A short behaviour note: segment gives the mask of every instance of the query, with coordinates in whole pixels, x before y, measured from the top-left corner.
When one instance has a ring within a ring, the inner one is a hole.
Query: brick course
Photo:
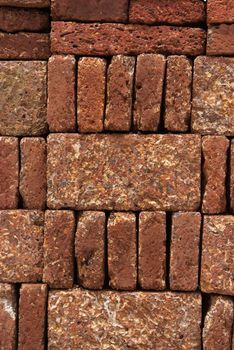
[[[0,283],[0,349],[16,350],[16,345],[17,323],[17,303],[16,290],[13,285],[4,283]]]

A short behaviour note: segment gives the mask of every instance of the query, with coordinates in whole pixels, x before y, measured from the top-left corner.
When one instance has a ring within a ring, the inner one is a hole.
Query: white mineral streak
[[[16,315],[15,311],[11,303],[5,298],[1,299],[0,300],[0,304],[2,304],[4,310],[14,321],[16,317]]]

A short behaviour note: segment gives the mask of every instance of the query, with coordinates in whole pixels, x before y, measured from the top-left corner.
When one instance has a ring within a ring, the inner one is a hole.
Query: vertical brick
[[[192,73],[192,64],[190,60],[184,56],[169,56],[167,60],[166,87],[165,106],[164,125],[167,130],[174,131],[181,131],[183,132],[188,130],[190,122],[191,102],[191,95]]]
[[[159,126],[161,109],[162,94],[163,90],[163,85],[166,61],[164,56],[160,55],[150,54],[142,54],[137,57],[136,72],[135,91],[136,97],[134,109],[134,125],[137,130],[146,131],[157,131]]]
[[[234,5],[233,0],[208,0],[207,5],[207,23],[212,24],[233,23],[234,21]]]
[[[136,218],[134,214],[130,213],[113,213],[109,216],[107,231],[108,229],[108,263],[109,283],[111,288],[116,289],[128,290],[132,290],[136,288],[137,273],[136,262]]]
[[[10,284],[0,284],[0,350],[17,350],[16,342],[17,332],[16,328],[17,308],[17,304],[15,287]]]
[[[100,58],[90,57],[84,57],[79,60],[78,65],[78,96],[77,109],[78,127],[80,132],[99,132],[103,130],[104,109],[105,105],[105,96],[106,74],[106,60]]]
[[[227,165],[227,153],[229,145],[229,142],[227,138],[223,136],[205,136],[202,140],[202,148],[204,160],[203,170],[204,184],[204,191],[202,205],[202,212],[212,214],[221,213],[225,212],[226,206],[226,188],[225,184]]]
[[[232,140],[231,145],[231,149],[230,166],[230,204],[232,212],[234,212],[234,140]]]
[[[172,290],[193,291],[197,289],[198,285],[199,261],[200,228],[201,226],[201,216],[199,212],[194,213],[190,212],[184,213],[181,212],[173,214],[172,221],[171,251],[170,254],[170,287]]]
[[[118,55],[113,57],[110,66],[108,67],[107,82],[107,100],[105,122],[105,129],[115,131],[129,131],[131,127],[132,111],[132,102],[133,82],[135,66],[135,58],[131,57]]]
[[[20,181],[20,192],[23,202],[23,207],[29,209],[44,209],[46,204],[46,141],[42,138],[36,138],[23,138],[20,143],[21,158]]]
[[[62,211],[46,211],[45,216],[44,239],[44,259],[43,282],[47,283],[52,288],[71,288],[73,285],[73,280],[74,268],[73,264],[74,258],[74,251],[73,247],[74,241],[75,219],[73,211],[60,210]]]
[[[1,178],[0,185],[0,209],[12,209],[17,208],[18,202],[18,187],[19,165],[18,142],[17,138],[11,137],[0,137],[0,180]]]
[[[212,55],[233,56],[234,54],[234,23],[232,24],[222,24],[214,26],[210,26],[208,29],[207,38],[206,55]]]
[[[140,285],[144,289],[161,290],[165,288],[166,262],[166,216],[164,212],[141,212],[139,216],[139,237],[138,260],[138,277]]]
[[[105,224],[106,220],[104,212],[86,211],[80,214],[77,227],[75,247],[77,264],[78,270],[78,274],[79,284],[85,288],[94,289],[102,289],[104,284],[105,274],[104,268],[105,260]]]
[[[65,56],[59,55],[55,55],[49,58],[48,65],[48,90],[47,113],[47,119],[50,131],[53,132],[72,132],[76,131],[75,91],[75,77],[76,61],[74,56],[69,55]]]
[[[19,310],[19,339],[18,350],[44,350],[46,345],[45,344],[46,314],[47,296],[47,286],[42,284],[23,284],[20,289]]]

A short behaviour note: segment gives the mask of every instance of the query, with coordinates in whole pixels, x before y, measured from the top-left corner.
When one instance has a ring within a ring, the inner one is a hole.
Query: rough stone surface
[[[234,116],[233,112],[234,108],[234,91],[233,87],[234,77],[234,58],[219,57],[221,58],[207,57],[203,56],[195,59],[193,89],[192,127],[193,131],[204,134],[221,134],[234,135]]]
[[[144,289],[161,290],[165,288],[166,266],[166,216],[164,212],[141,212],[139,216],[138,260],[138,278],[140,286]]]
[[[167,0],[131,0],[130,5],[130,11],[129,16],[130,22],[137,23],[146,23],[151,24],[164,23],[180,25],[188,24],[193,23],[199,23],[205,21],[205,5],[202,1],[198,0],[173,0],[175,1]]]
[[[0,59],[7,59],[12,60],[16,59],[21,60],[40,60],[38,59],[44,60],[48,59],[50,55],[50,39],[48,34],[44,33],[29,33],[25,32],[25,33],[21,32],[12,34],[13,33],[8,33],[0,32]]]
[[[20,143],[21,159],[20,182],[20,192],[23,203],[23,207],[27,209],[44,209],[46,204],[46,141],[42,138],[38,138],[33,137],[29,138],[23,138]]]
[[[181,291],[195,291],[198,286],[199,262],[200,228],[201,230],[201,217],[200,213],[183,213],[182,212],[173,214],[172,219],[172,229],[170,253],[170,289]]]
[[[11,137],[0,137],[0,180],[1,178],[0,185],[0,209],[13,209],[17,208],[18,202],[18,185],[19,165],[18,142],[17,138]]]
[[[166,62],[165,58],[161,55],[149,54],[142,54],[137,57],[136,73],[135,86],[135,96],[134,117],[134,121],[135,129],[143,131],[157,131],[160,121],[160,117],[162,98],[163,86]]]
[[[78,65],[78,94],[77,109],[78,127],[80,132],[101,132],[103,129],[103,125],[105,102],[106,69],[106,60],[99,58],[94,58],[84,57],[79,60]]]
[[[136,219],[135,214],[129,213],[112,213],[109,218],[107,227],[108,247],[108,263],[109,283],[110,287],[114,289],[127,290],[133,290],[136,288],[137,278],[137,267],[136,244]]]
[[[81,213],[78,219],[75,248],[77,265],[79,286],[80,285],[85,288],[94,289],[102,289],[104,285],[105,275],[105,244],[106,246],[105,237],[105,228],[106,218],[104,212],[84,211],[86,212]]]
[[[52,0],[51,5],[52,15],[53,19],[76,20],[83,21],[104,21],[111,22],[126,21],[128,17],[128,0],[108,1],[110,0]]]
[[[44,258],[43,281],[48,284],[51,288],[72,288],[73,284],[74,266],[74,242],[75,220],[74,213],[71,211],[60,210],[62,211],[51,211],[47,210],[45,213],[44,240]]]
[[[69,55],[65,56],[59,55],[55,55],[49,58],[48,65],[48,89],[47,112],[47,119],[50,131],[51,132],[72,132],[76,131],[76,122],[75,99],[76,99],[75,92],[75,77],[76,61],[74,56]]]
[[[47,140],[48,153],[47,164],[48,193],[47,202],[48,206],[53,209],[66,208],[72,208],[80,210],[167,210],[176,211],[180,210],[189,211],[197,210],[200,204],[200,177],[201,147],[200,136],[196,135],[136,135],[132,134],[79,135],[58,134],[60,135],[50,135]]]
[[[39,211],[17,210],[9,210],[7,211],[0,211],[0,245],[1,249],[0,260],[0,282],[9,282],[13,283],[28,282],[36,282],[41,280],[43,267],[43,229],[44,217],[43,212]]]
[[[212,24],[233,23],[234,21],[234,5],[233,0],[208,0],[207,7],[207,23]]]
[[[184,56],[169,56],[167,60],[166,88],[165,103],[164,125],[167,130],[174,131],[184,132],[188,131],[190,124],[191,100],[192,76],[192,64],[190,60]]]
[[[0,0],[0,5],[3,6],[24,7],[28,8],[41,8],[50,7],[50,0]]]
[[[231,155],[230,173],[231,178],[230,181],[230,205],[233,213],[234,211],[234,140],[232,140],[231,145]]]
[[[19,310],[19,339],[18,350],[45,350],[45,337],[46,323],[47,301],[47,286],[42,284],[23,284],[20,289]]]
[[[112,56],[118,54],[125,54],[158,53],[185,54],[194,56],[204,54],[205,44],[205,30],[198,28],[175,27],[169,26],[152,26],[125,24],[97,23],[91,24],[84,24],[69,22],[52,22],[51,41],[51,49],[53,53],[62,53],[80,55]]]
[[[45,134],[47,130],[46,117],[46,76],[47,66],[46,62],[38,61],[0,61],[0,88],[2,92],[0,99],[1,110],[0,113],[0,135],[7,135],[22,136],[27,135],[38,135]]]
[[[107,79],[107,97],[105,119],[105,129],[113,131],[129,131],[131,127],[132,111],[132,102],[133,84],[135,65],[135,57],[121,56],[113,56],[111,63],[108,68]]]
[[[234,24],[222,24],[220,25],[212,26],[208,28],[207,40],[207,44],[206,51],[207,55],[216,55],[233,56],[234,54]]]
[[[234,238],[233,234],[234,230],[234,216],[228,215],[224,216],[204,216],[203,234],[202,251],[201,276],[201,291],[209,293],[216,293],[230,295],[234,295],[234,262],[233,258],[234,244]]]
[[[222,136],[206,136],[202,138],[202,148],[204,161],[203,166],[204,190],[202,205],[202,212],[204,213],[213,214],[224,213],[226,209],[226,184],[227,158],[227,154],[229,146],[229,141],[226,137]]]
[[[232,331],[233,317],[233,302],[231,298],[223,296],[210,295],[210,305],[204,320],[203,337],[203,350],[231,350]]]
[[[81,348],[94,350],[107,349],[157,349],[161,350],[190,349],[200,349],[201,297],[196,293],[182,293],[178,294],[169,292],[163,293],[121,292],[104,291],[94,292],[75,289],[71,291],[51,291],[49,295],[48,346],[49,350],[60,350]]]
[[[14,286],[9,284],[0,284],[0,350],[16,350],[17,346],[16,345],[16,336],[17,332],[16,328],[17,308],[16,292]]]

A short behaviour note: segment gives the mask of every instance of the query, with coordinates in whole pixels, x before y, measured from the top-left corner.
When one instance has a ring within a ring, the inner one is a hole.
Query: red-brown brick
[[[230,166],[230,205],[233,213],[234,211],[234,140],[232,140],[231,145],[231,149]]]
[[[209,55],[234,56],[234,24],[219,24],[221,25],[212,26],[208,28],[207,39],[206,54]]]
[[[233,0],[208,0],[207,5],[207,23],[212,24],[233,23],[234,21],[234,5]]]
[[[17,348],[16,342],[17,336],[17,300],[15,287],[13,285],[4,283],[5,284],[0,284],[0,350],[16,350]]]
[[[139,232],[138,245],[139,243],[138,252],[138,278],[140,286],[144,289],[161,290],[165,289],[166,269],[166,216],[165,212],[141,212],[139,216]]]
[[[10,6],[14,7],[39,8],[43,8],[50,7],[50,0],[0,0],[0,6]]]

